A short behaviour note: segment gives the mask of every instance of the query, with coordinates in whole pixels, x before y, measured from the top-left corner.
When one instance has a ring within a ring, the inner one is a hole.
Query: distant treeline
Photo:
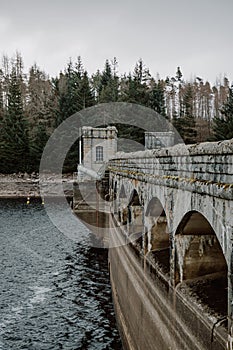
[[[180,67],[178,67],[174,76],[163,79],[151,76],[150,72],[140,58],[132,72],[120,76],[118,70],[118,63],[116,57],[112,61],[106,60],[103,69],[91,75],[85,70],[80,56],[75,62],[69,61],[64,71],[61,71],[58,77],[50,77],[35,64],[30,69],[28,73],[24,72],[23,58],[17,53],[12,59],[2,56],[2,64],[0,68],[0,172],[5,173],[38,171],[42,152],[49,137],[57,126],[67,118],[76,112],[100,103],[117,102],[126,102],[139,104],[151,108],[170,120],[176,128],[186,143],[192,143],[204,141],[228,139],[233,137],[233,87],[230,87],[227,76],[213,86],[209,82],[197,77],[191,81],[186,81],[183,77]],[[64,171],[75,171],[77,162],[76,146],[74,145],[67,156],[64,167]],[[137,142],[137,133],[134,132],[134,138]],[[124,130],[124,137],[127,137],[127,130]]]

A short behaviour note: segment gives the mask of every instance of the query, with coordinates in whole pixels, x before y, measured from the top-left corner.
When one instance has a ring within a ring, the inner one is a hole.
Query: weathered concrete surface
[[[167,284],[162,283],[162,290],[167,290],[167,295],[162,293],[164,300],[159,297],[158,305],[152,302],[160,292],[158,281],[153,285],[145,283],[148,277],[146,273],[142,275],[143,269],[132,263],[128,247],[120,248],[110,253],[110,259],[116,306],[123,313],[119,318],[125,317],[126,330],[129,334],[125,336],[135,343],[131,349],[212,349],[232,349],[233,339],[232,279],[233,203],[233,139],[228,141],[187,146],[179,145],[166,149],[120,154],[109,162],[111,197],[115,198],[112,208],[118,223],[126,234],[131,237],[138,232],[140,223],[142,223],[140,240],[135,241],[138,259],[144,262],[144,267],[149,265],[149,273],[155,267],[153,276],[166,276],[161,278],[167,280]],[[221,331],[215,344],[210,341],[211,333],[222,330],[221,323],[225,323],[225,331]],[[166,301],[175,300],[175,314],[171,303],[163,307]],[[153,333],[159,344],[153,346]],[[140,329],[148,335],[140,335]],[[145,282],[140,288],[141,278]],[[147,310],[146,303],[152,303]],[[176,325],[174,330],[170,322]],[[154,330],[150,334],[150,327]]]
[[[195,350],[210,349],[215,350],[226,349],[227,339],[227,329],[221,326],[215,328],[212,336],[215,318],[210,319],[205,316],[204,307],[194,302],[194,298],[191,298],[188,292],[186,294],[178,288],[171,287],[168,276],[161,273],[155,265],[140,254],[135,254],[132,245],[124,245],[123,242],[121,247],[110,249],[109,254],[110,271],[113,295],[117,318],[124,345],[124,349],[137,350],[147,349],[148,350]],[[113,239],[117,241],[122,239],[118,228],[115,233]]]

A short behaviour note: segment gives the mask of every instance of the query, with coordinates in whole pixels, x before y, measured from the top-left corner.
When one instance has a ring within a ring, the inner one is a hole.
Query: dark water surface
[[[69,239],[53,226],[39,200],[27,205],[25,200],[0,200],[0,259],[1,263],[0,272],[0,350],[28,349],[33,350],[52,350],[64,349],[68,350],[85,349],[95,350],[112,349],[121,349],[121,344],[115,321],[107,265],[107,251],[91,247],[89,231],[82,224],[77,221],[80,238],[78,243]],[[58,203],[54,205],[54,210],[60,210]]]

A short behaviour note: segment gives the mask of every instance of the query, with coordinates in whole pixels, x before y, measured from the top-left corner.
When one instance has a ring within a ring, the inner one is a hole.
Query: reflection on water
[[[5,200],[0,200],[0,254],[1,258],[0,281],[0,350],[24,349],[49,350],[65,349],[69,350],[84,349],[96,350],[109,349],[121,349],[121,344],[115,322],[107,266],[107,251],[99,249],[91,248],[90,241],[91,237],[87,229],[77,221],[77,226],[80,233],[80,238],[78,242],[73,242],[57,230],[49,220],[44,209],[39,200],[27,205],[24,200]],[[54,205],[54,210],[60,210],[58,203]]]

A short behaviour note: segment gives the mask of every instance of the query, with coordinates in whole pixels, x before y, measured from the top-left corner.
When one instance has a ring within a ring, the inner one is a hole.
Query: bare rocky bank
[[[44,175],[40,178],[38,173],[26,174],[28,173],[19,173],[17,174],[0,174],[0,198],[16,198],[23,197],[38,198],[47,194],[49,196],[55,196],[53,197],[65,195],[71,197],[73,196],[73,181],[74,177],[73,174],[66,174],[61,177],[53,174]],[[61,182],[62,180],[63,193],[61,193],[60,188]]]

